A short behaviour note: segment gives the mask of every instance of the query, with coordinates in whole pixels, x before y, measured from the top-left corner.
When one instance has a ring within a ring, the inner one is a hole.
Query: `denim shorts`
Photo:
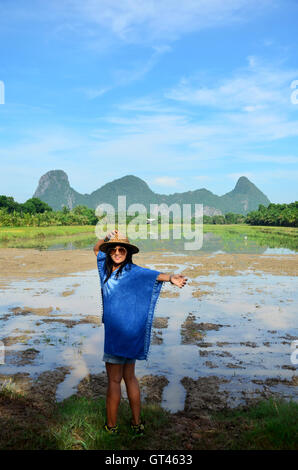
[[[126,358],[128,357],[117,356],[109,354],[104,353],[102,360],[105,362],[111,363],[114,364],[132,364],[136,362],[136,359]]]

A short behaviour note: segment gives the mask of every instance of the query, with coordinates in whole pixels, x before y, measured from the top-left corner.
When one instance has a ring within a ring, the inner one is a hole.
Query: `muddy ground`
[[[259,255],[237,254],[201,254],[197,257],[187,256],[166,255],[163,263],[163,253],[146,253],[134,255],[134,262],[145,267],[154,265],[155,269],[166,272],[174,272],[182,265],[186,266],[181,273],[189,279],[189,285],[195,287],[191,295],[199,300],[216,288],[214,282],[196,282],[194,277],[217,273],[221,276],[236,276],[241,272],[266,273],[274,275],[298,276],[298,255]],[[206,365],[213,370],[212,375],[195,380],[185,376],[181,381],[186,393],[184,410],[173,415],[177,426],[189,425],[189,420],[198,419],[201,426],[205,421],[208,428],[208,412],[228,408],[227,392],[221,390],[220,385],[229,381],[216,376],[217,365],[208,358],[208,348],[213,345],[205,340],[207,332],[229,326],[218,323],[199,322],[193,314],[189,313],[181,327],[181,343],[200,346],[199,356],[206,356]],[[27,279],[46,280],[88,270],[96,269],[96,259],[92,251],[77,250],[73,251],[40,251],[32,249],[0,249],[0,287],[6,289],[11,281]],[[11,375],[0,375],[0,385],[10,380],[16,390],[24,393],[38,407],[50,410],[55,401],[57,387],[71,371],[65,367],[59,367],[54,370],[43,372],[35,380],[26,373],[19,373]],[[101,323],[100,318],[90,315],[78,320],[58,317],[59,311],[50,306],[46,308],[28,307],[11,307],[3,317],[35,315],[39,323],[63,323],[66,327],[71,328],[79,323],[90,323],[96,325]],[[139,378],[143,401],[161,403],[163,390],[169,382],[164,375],[145,375]],[[77,395],[91,398],[104,397],[106,393],[107,381],[105,372],[98,374],[88,374],[82,379],[77,387]],[[7,351],[7,357],[12,364],[23,365],[32,363],[39,354],[38,344],[36,348],[29,347],[20,351]],[[3,339],[4,345],[26,344],[34,331],[14,329],[12,334]],[[168,325],[168,317],[155,317],[153,327],[152,340],[153,344],[161,344],[163,340],[163,331]],[[269,387],[278,383],[285,383],[285,379],[268,378],[264,380],[255,380],[255,384]],[[179,297],[180,293],[167,283],[160,296],[171,298]],[[216,345],[224,349],[216,354],[224,357],[232,357],[225,347],[232,343],[217,341]],[[0,417],[16,413],[25,413],[25,410],[14,410],[0,405]],[[232,360],[226,365],[230,368],[242,369],[242,364]],[[75,289],[70,288],[61,292],[62,297],[74,296]],[[252,348],[258,346],[252,341],[248,341],[240,345]],[[296,374],[286,385],[298,386]],[[284,341],[289,343],[297,337],[285,337]],[[284,365],[283,367],[295,371],[297,367]],[[41,289],[41,295],[47,293],[47,289]],[[192,422],[194,433],[196,428]]]
[[[211,418],[212,413],[229,409],[228,400],[228,393],[220,390],[220,385],[229,381],[220,377],[215,376],[202,377],[195,380],[185,376],[181,381],[186,391],[185,409],[171,414],[170,421],[171,432],[160,436],[162,449],[162,442],[167,443],[172,433],[179,437],[180,449],[193,449],[200,448],[201,439],[204,438],[204,447],[213,433],[232,431],[223,428]],[[34,381],[27,373],[19,373],[8,376],[0,375],[0,384],[10,384],[10,388],[22,396],[17,402],[5,396],[0,396],[0,419],[2,423],[13,423],[18,428],[22,428],[25,422],[30,427],[30,431],[34,433],[34,426],[39,433],[39,427],[46,427],[51,421],[55,407],[57,387],[71,371],[64,367],[59,367],[53,370],[42,372]],[[89,374],[78,383],[77,391],[74,395],[91,399],[106,398],[107,382],[106,372],[98,374]],[[142,399],[143,403],[161,403],[163,388],[168,384],[167,377],[148,375],[139,378]],[[247,397],[246,406],[250,406],[258,400]],[[274,396],[269,390],[266,394],[262,393],[259,398]],[[3,438],[5,441],[5,429],[3,429]],[[214,444],[212,439],[210,443],[211,449]],[[7,433],[10,440],[12,435]],[[126,400],[126,396],[121,399]]]
[[[298,276],[298,254],[284,255],[230,254],[215,254],[201,253],[197,256],[183,256],[166,254],[160,253],[139,253],[134,255],[133,259],[136,264],[145,267],[149,264],[155,264],[160,269],[175,271],[176,265],[181,264],[190,265],[181,273],[191,279],[199,275],[204,276],[217,271],[220,275],[236,275],[241,271],[261,272],[279,275]],[[2,286],[12,280],[32,278],[39,279],[44,279],[64,276],[67,274],[96,269],[96,258],[93,251],[82,250],[68,251],[41,251],[32,249],[2,248],[0,252],[0,281]],[[164,265],[160,264],[164,257]]]
[[[55,398],[57,386],[61,383],[69,372],[66,368],[60,367],[54,370],[43,372],[34,381],[25,373],[14,374],[9,378],[0,375],[0,382],[11,380],[10,388],[19,393],[16,400],[8,394],[0,395],[1,442],[10,449],[21,449],[23,445],[28,446],[27,439],[33,433],[38,436],[51,425],[55,425],[54,415],[56,403]],[[199,384],[202,389],[202,395],[193,403],[189,391],[197,386],[194,382],[185,377],[184,381],[187,388],[186,409],[170,415],[169,426],[165,432],[161,431],[158,437],[158,444],[152,445],[145,439],[143,448],[154,449],[172,449],[172,434],[176,437],[178,444],[175,448],[191,450],[201,448],[213,449],[215,444],[212,436],[223,432],[230,433],[234,429],[225,429],[230,424],[215,423],[209,414],[211,410],[219,410],[225,406],[225,402],[218,392],[218,381],[216,377],[210,377]],[[107,383],[106,374],[90,374],[80,382],[76,395],[94,399],[105,396]],[[140,384],[145,403],[159,403],[163,388],[167,383],[167,379],[161,376],[157,377],[149,375],[140,379]],[[208,408],[204,408],[205,400],[208,404]],[[144,391],[148,394],[151,398],[146,398]]]

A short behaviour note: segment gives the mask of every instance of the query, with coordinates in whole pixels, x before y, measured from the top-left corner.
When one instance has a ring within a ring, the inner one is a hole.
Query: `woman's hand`
[[[175,275],[171,275],[170,279],[171,283],[181,288],[186,284],[187,280],[187,278],[182,275],[176,274]]]
[[[118,230],[116,229],[112,231],[107,234],[106,238],[110,239],[109,240],[117,234],[118,234]]]
[[[93,248],[93,249],[95,256],[97,256],[99,251],[100,246],[106,241],[111,239],[117,233],[118,235],[118,230],[116,229],[107,234],[106,238],[98,241]]]

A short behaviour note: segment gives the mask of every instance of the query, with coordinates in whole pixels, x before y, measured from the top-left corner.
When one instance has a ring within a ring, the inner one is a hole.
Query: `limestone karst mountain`
[[[233,212],[243,214],[258,208],[259,204],[267,206],[270,202],[268,198],[247,178],[243,176],[239,178],[233,190],[222,196],[218,196],[204,188],[193,191],[189,191],[181,193],[175,193],[168,195],[159,194],[152,191],[146,182],[140,178],[133,175],[128,175],[112,181],[104,185],[90,194],[81,194],[74,190],[70,185],[67,174],[61,170],[53,170],[48,172],[41,177],[37,188],[33,196],[38,198],[47,203],[55,210],[60,210],[64,205],[71,209],[80,204],[85,205],[91,208],[95,208],[101,203],[110,203],[117,209],[118,195],[125,195],[127,208],[130,204],[136,203],[140,203],[146,206],[149,213],[150,204],[159,204],[164,203],[169,206],[174,203],[183,204],[203,204],[204,208],[204,214],[209,215],[224,214],[228,212]]]

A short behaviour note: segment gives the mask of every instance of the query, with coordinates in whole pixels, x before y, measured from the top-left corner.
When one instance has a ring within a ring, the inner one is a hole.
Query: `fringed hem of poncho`
[[[156,312],[158,304],[159,304],[160,296],[162,290],[164,285],[164,281],[159,281],[156,279],[153,289],[150,306],[149,308],[149,312],[146,325],[145,339],[144,343],[144,347],[145,354],[144,360],[148,361],[151,352],[151,348],[152,344],[151,337],[153,321],[155,312]],[[157,298],[155,303],[154,298],[157,294]]]

